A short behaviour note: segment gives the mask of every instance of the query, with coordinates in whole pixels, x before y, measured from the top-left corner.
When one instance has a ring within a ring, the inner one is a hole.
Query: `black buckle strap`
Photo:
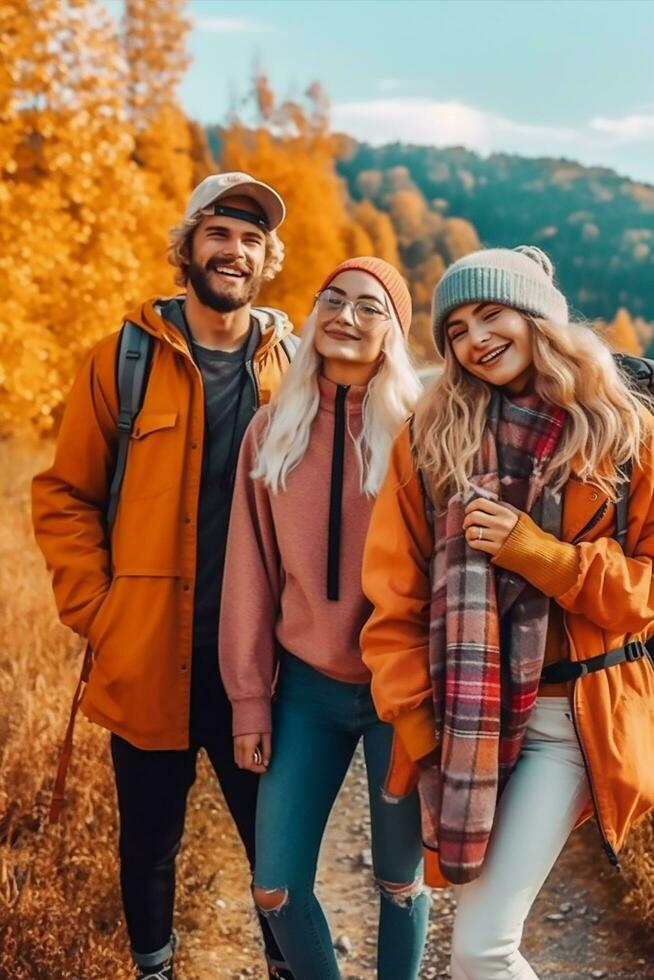
[[[623,646],[583,661],[564,661],[547,665],[541,673],[541,683],[563,683],[574,680],[585,675],[617,665],[624,662],[634,662],[643,658],[647,652],[645,646],[639,641],[631,641]]]
[[[125,431],[131,433],[133,425],[133,417],[131,411],[120,410],[118,417],[117,426],[119,430]]]
[[[216,204],[214,207],[214,214],[218,216],[224,216],[231,217],[256,225],[265,231],[269,231],[269,224],[267,218],[262,215],[251,212],[243,209],[225,205]]]

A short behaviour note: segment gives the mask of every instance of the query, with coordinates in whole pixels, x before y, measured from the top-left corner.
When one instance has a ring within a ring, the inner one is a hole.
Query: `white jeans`
[[[590,792],[583,760],[572,722],[567,698],[537,698],[531,715],[520,759],[501,798],[481,876],[471,883],[455,887],[457,906],[452,942],[451,977],[455,980],[537,980],[537,976],[519,950],[525,920],[532,905],[578,818],[589,801]]]

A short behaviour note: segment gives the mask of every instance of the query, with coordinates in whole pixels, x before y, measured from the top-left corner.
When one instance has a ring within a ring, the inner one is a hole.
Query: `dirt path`
[[[590,824],[574,834],[537,901],[526,928],[524,949],[541,980],[581,980],[586,977],[613,980],[654,980],[654,942],[631,916],[619,875],[611,870],[599,848],[594,827]],[[264,980],[263,968],[255,953],[258,943],[244,869],[235,835],[205,764],[193,793],[180,877],[184,882],[179,905],[178,928],[183,939],[178,963],[180,980]],[[334,938],[349,950],[341,955],[343,980],[374,980],[377,900],[367,865],[369,841],[365,780],[361,759],[357,757],[336,805],[321,856],[318,890],[329,918]],[[448,957],[454,902],[450,892],[434,892],[428,943],[422,974],[424,980],[449,976]],[[203,855],[201,868],[194,855]]]

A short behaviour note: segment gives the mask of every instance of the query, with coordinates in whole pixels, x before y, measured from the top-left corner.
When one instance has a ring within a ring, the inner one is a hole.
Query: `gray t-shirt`
[[[193,341],[184,316],[182,300],[175,299],[170,301],[162,311],[164,318],[179,328],[188,342],[194,359],[202,375],[205,401],[205,431],[202,475],[199,499],[197,531],[197,558],[193,638],[194,646],[217,649],[217,639],[220,599],[234,476],[240,446],[245,430],[258,406],[251,363],[260,339],[259,325],[252,318],[250,334],[239,350],[227,352],[205,348]],[[213,659],[212,669],[217,671],[217,659]]]

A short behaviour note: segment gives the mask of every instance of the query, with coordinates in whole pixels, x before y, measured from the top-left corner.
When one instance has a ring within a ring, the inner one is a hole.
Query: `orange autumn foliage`
[[[162,81],[151,64],[145,77],[154,94],[149,102],[146,87],[135,100],[130,84],[129,60],[104,5],[96,0],[17,0],[0,4],[0,286],[4,300],[0,323],[0,429],[6,431],[29,425],[44,433],[55,428],[71,380],[85,351],[95,341],[118,327],[126,308],[143,295],[172,290],[172,273],[165,260],[166,235],[190,189],[196,166],[190,155],[194,139],[173,99],[179,72],[161,71]],[[133,3],[130,37],[150,29],[147,12],[160,23],[177,4],[148,0],[137,19],[139,4]],[[164,118],[168,127],[166,144],[156,130]],[[175,20],[175,33],[184,40],[181,21]]]
[[[643,353],[642,345],[632,318],[626,309],[620,308],[616,313],[614,319],[608,324],[599,323],[598,327],[604,338],[614,350],[624,353],[638,355]]]

